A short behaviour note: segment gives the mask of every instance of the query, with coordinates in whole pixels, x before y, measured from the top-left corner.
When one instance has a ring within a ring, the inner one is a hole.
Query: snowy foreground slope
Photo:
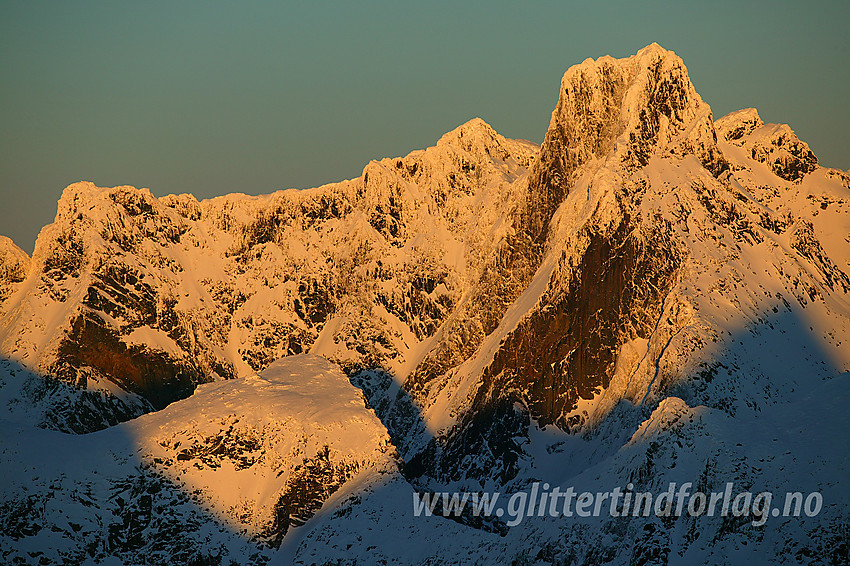
[[[0,548],[4,563],[46,560],[52,563],[77,563],[117,556],[127,563],[189,563],[219,556],[241,562],[264,562],[263,548],[276,547],[291,528],[302,524],[321,508],[323,501],[346,483],[356,484],[364,477],[398,474],[397,455],[381,422],[365,405],[365,399],[337,367],[318,356],[303,354],[279,360],[258,375],[200,386],[191,398],[175,403],[165,409],[93,434],[76,436],[8,422],[2,443],[3,458],[0,467],[4,483]]]
[[[320,188],[254,197],[236,194],[199,202],[188,194],[157,199],[144,189],[73,184],[62,193],[55,222],[42,230],[31,259],[7,239],[0,239],[0,417],[11,432],[0,441],[4,454],[0,550],[5,560],[154,562],[195,560],[201,563],[489,563],[541,564],[846,563],[850,552],[850,445],[846,440],[850,382],[850,178],[846,171],[822,168],[808,146],[786,125],[764,124],[753,108],[715,120],[677,55],[653,44],[631,58],[588,60],[567,70],[543,145],[503,138],[478,118],[443,136],[435,147],[367,165],[361,177]],[[779,508],[786,492],[820,493],[823,507],[813,516],[725,517],[527,517],[415,517],[413,493],[498,491],[506,496],[546,484],[595,493],[618,488],[663,493],[670,482],[694,484],[693,491],[771,491]]]

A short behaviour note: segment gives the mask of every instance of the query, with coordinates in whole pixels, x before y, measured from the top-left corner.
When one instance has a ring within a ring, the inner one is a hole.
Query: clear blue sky
[[[557,97],[560,77],[570,65],[601,55],[628,56],[654,40],[683,57],[698,91],[718,116],[739,108],[756,106],[765,121],[789,123],[827,166],[850,168],[850,33],[850,2],[598,2],[395,2],[212,3],[204,2],[0,2],[0,234],[8,235],[29,253],[39,228],[52,221],[61,190],[73,181],[90,180],[102,186],[125,184],[148,187],[157,195],[188,191],[201,198],[237,191],[255,194],[291,187],[308,187],[359,175],[369,159],[402,155],[434,143],[441,134],[478,115],[506,136],[541,141]]]

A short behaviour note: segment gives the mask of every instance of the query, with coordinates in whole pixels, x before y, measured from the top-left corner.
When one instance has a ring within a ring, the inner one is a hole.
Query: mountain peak
[[[612,167],[632,171],[645,167],[654,155],[693,155],[713,174],[718,175],[728,167],[716,146],[716,137],[710,108],[700,97],[692,85],[685,65],[676,54],[654,43],[628,58],[617,59],[610,56],[587,60],[568,69],[561,80],[559,100],[552,116],[530,183],[537,195],[535,208],[542,208],[543,213],[531,212],[534,234],[542,234],[543,218],[551,214],[588,166],[608,164]]]
[[[437,146],[451,145],[469,151],[472,146],[491,147],[496,145],[505,140],[489,124],[477,116],[443,135],[437,142]]]
[[[485,132],[495,134],[495,131],[486,121],[479,117],[475,117],[471,119],[452,130],[444,135],[459,134],[467,132]]]
[[[639,50],[635,56],[638,59],[650,57],[666,57],[670,56],[678,58],[674,51],[666,49],[656,42],[652,42],[652,43]]]
[[[148,190],[74,183],[62,195],[55,222],[41,230],[33,259],[0,236],[0,421],[12,431],[0,437],[4,479],[0,563],[31,562],[30,549],[44,549],[40,562],[62,564],[90,560],[185,562],[392,562],[525,561],[530,557],[576,556],[580,562],[665,560],[669,548],[690,563],[735,547],[827,560],[816,548],[835,548],[835,526],[848,522],[834,477],[847,477],[846,452],[833,450],[847,425],[849,362],[850,176],[823,168],[787,125],[764,123],[753,108],[714,121],[677,54],[653,43],[630,57],[589,59],[567,71],[543,146],[503,137],[479,117],[465,122],[423,150],[370,162],[361,177],[320,187],[255,196],[233,194],[199,202],[189,194],[154,198]],[[442,517],[438,490],[519,492],[531,485],[628,485],[658,495],[671,483],[722,487],[728,477],[773,494],[802,490],[802,472],[824,496],[823,516],[780,521],[759,538],[748,525],[720,517],[600,518],[597,523],[535,520],[512,526],[493,518]],[[106,433],[62,439],[25,428],[34,425],[82,434],[157,411]],[[379,539],[401,529],[420,545],[382,545]],[[410,514],[411,493],[422,495],[423,518]],[[807,414],[828,418],[806,438]],[[765,445],[779,448],[776,461],[762,457]],[[233,540],[246,548],[228,557]]]
[[[30,258],[27,253],[20,248],[9,238],[5,236],[0,236],[0,305],[11,292],[11,284],[18,283],[24,280],[29,272],[30,264]]]
[[[602,159],[616,149],[621,161],[629,161],[638,166],[644,165],[655,150],[679,141],[682,134],[692,131],[697,121],[705,122],[711,111],[695,91],[683,62],[675,53],[653,43],[631,57],[619,59],[607,56],[594,60],[589,59],[568,69],[562,78],[559,102],[552,116],[547,139],[562,138],[558,145],[565,144],[578,165],[593,158]],[[713,135],[712,126],[709,119],[700,133]]]
[[[116,231],[120,233],[127,228],[122,228],[123,223],[116,218],[116,214],[124,214],[133,217],[148,213],[159,206],[156,198],[149,189],[130,186],[101,187],[90,181],[82,181],[71,184],[64,189],[58,203],[54,225],[69,227],[74,224],[77,238],[81,236],[80,232],[87,231],[101,232],[109,224],[117,222]],[[40,249],[43,245],[41,241],[46,234],[41,234],[37,240],[34,254],[38,255]],[[48,246],[52,245],[45,240]]]
[[[734,142],[748,135],[764,124],[755,108],[747,108],[732,112],[718,119],[715,123],[715,127],[719,136],[726,141]]]
[[[818,167],[818,160],[807,144],[798,138],[795,132],[786,124],[765,124],[754,107],[733,112],[715,121],[715,128],[719,137],[730,144],[743,148],[751,158],[766,165],[778,176],[790,182],[799,182]]]

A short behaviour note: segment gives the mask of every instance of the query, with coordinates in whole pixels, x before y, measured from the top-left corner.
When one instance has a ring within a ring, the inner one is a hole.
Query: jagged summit
[[[73,446],[109,446],[143,460],[113,463],[97,486],[115,517],[106,517],[78,490],[56,500],[87,508],[84,527],[10,489],[0,522],[15,530],[0,540],[0,560],[29,561],[3,541],[42,543],[38,529],[64,544],[53,562],[81,562],[94,545],[132,562],[150,550],[167,554],[174,522],[157,522],[174,493],[195,492],[198,508],[273,543],[319,510],[290,540],[294,558],[280,562],[422,562],[409,548],[361,539],[365,524],[379,540],[389,531],[428,542],[432,560],[457,563],[459,545],[470,562],[531,562],[572,555],[577,563],[652,563],[674,552],[686,563],[700,563],[746,544],[760,555],[822,557],[822,549],[840,545],[835,525],[847,525],[847,493],[834,478],[849,476],[844,438],[848,387],[835,376],[850,369],[850,174],[823,167],[787,125],[765,124],[752,108],[714,120],[678,56],[654,43],[631,57],[589,59],[566,70],[543,146],[503,137],[478,117],[442,136],[433,147],[367,163],[360,177],[307,190],[287,190],[257,197],[235,194],[199,201],[188,194],[156,198],[144,189],[76,183],[62,193],[55,221],[41,232],[32,260],[6,239],[0,239],[0,415],[20,430],[30,425],[70,432],[110,431],[75,438]],[[512,530],[500,521],[409,518],[411,491],[519,492],[541,482],[596,491],[601,483],[661,493],[672,480],[721,491],[729,477],[755,491],[825,490],[823,517],[778,522],[754,540],[748,523],[717,517],[660,521],[640,516],[579,522],[536,517]],[[20,471],[52,456],[39,453],[45,431],[33,445],[2,435],[3,465]],[[211,546],[198,523],[183,522],[180,548],[197,546],[220,562],[229,554]],[[45,471],[33,488],[51,498],[70,488]],[[120,431],[132,431],[145,451],[114,444]],[[163,472],[177,488],[150,480]],[[340,441],[339,426],[361,439]],[[819,428],[802,424],[817,411]]]
[[[198,202],[191,194],[156,198],[147,190],[124,186],[105,188],[83,181],[64,189],[54,222],[43,229],[36,244],[30,281],[22,282],[18,276],[3,284],[4,298],[19,290],[16,300],[4,302],[0,339],[2,354],[30,369],[109,396],[120,390],[141,394],[158,408],[190,393],[197,383],[259,371],[277,358],[309,350],[321,334],[326,353],[347,364],[364,363],[404,367],[406,353],[435,328],[474,280],[507,226],[500,225],[502,210],[495,203],[509,207],[516,198],[512,182],[525,174],[538,149],[533,143],[505,139],[478,118],[445,135],[435,146],[404,157],[370,162],[360,178],[301,191],[289,190],[262,196],[228,195]],[[359,337],[371,334],[375,340],[365,346]],[[64,428],[62,416],[52,426]]]
[[[715,123],[715,127],[719,136],[723,139],[733,143],[743,137],[748,135],[764,124],[755,108],[747,108],[732,112],[718,119]]]
[[[713,132],[710,108],[702,100],[693,87],[684,64],[674,52],[665,50],[657,44],[652,44],[630,57],[621,59],[605,56],[595,60],[589,59],[568,69],[562,78],[560,94],[541,152],[540,169],[555,169],[569,174],[587,161],[600,160],[616,155],[615,159],[635,167],[644,166],[653,154],[665,151],[696,152],[701,159],[716,159],[712,145]]]
[[[0,308],[2,308],[2,304],[11,292],[14,284],[22,282],[25,279],[29,272],[31,260],[27,253],[20,248],[9,238],[5,236],[0,236]]]
[[[747,156],[765,165],[778,177],[794,183],[800,183],[807,174],[813,172],[818,166],[817,158],[806,143],[798,138],[796,134],[787,124],[764,124],[755,109],[751,108],[731,113],[719,119],[715,124],[719,136],[725,141],[742,149]]]
[[[474,354],[542,266],[550,270],[554,287],[567,286],[575,267],[555,267],[545,259],[558,251],[573,262],[616,234],[631,246],[635,234],[655,230],[644,222],[670,213],[666,185],[653,181],[665,167],[680,167],[692,157],[715,179],[729,168],[728,159],[759,161],[780,177],[799,182],[818,162],[788,127],[764,125],[754,110],[744,110],[712,122],[711,110],[694,89],[681,58],[654,43],[630,57],[589,59],[566,70],[543,146],[502,137],[478,117],[443,135],[433,147],[367,164],[360,178],[302,191],[289,190],[258,197],[230,195],[199,202],[190,195],[155,198],[148,190],[129,187],[100,188],[86,181],[68,186],[60,199],[55,222],[42,231],[33,258],[35,278],[14,304],[7,304],[0,339],[5,353],[37,370],[77,376],[80,363],[108,376],[151,355],[158,360],[122,386],[138,392],[150,369],[170,377],[176,391],[156,401],[160,404],[185,393],[205,375],[230,377],[261,369],[281,355],[303,351],[318,341],[324,353],[346,364],[371,363],[410,376],[423,386]],[[355,344],[365,320],[377,322],[378,349]],[[48,318],[42,314],[41,295],[58,302]],[[39,337],[26,330],[36,321],[51,329]],[[23,283],[11,281],[3,287],[7,297]],[[730,190],[723,184],[710,190],[721,196]],[[613,352],[621,339],[611,336]],[[594,361],[594,371],[608,371]]]
[[[751,111],[744,111],[734,120],[751,121],[745,152],[740,152],[723,137],[731,121],[718,121],[719,137],[709,107],[697,94],[680,57],[653,44],[632,57],[591,59],[570,68],[562,80],[560,97],[538,157],[529,175],[523,208],[514,226],[520,237],[510,245],[527,261],[502,260],[514,283],[519,276],[524,293],[512,296],[497,325],[440,384],[444,391],[425,412],[435,430],[454,431],[458,439],[475,428],[474,419],[446,419],[441,415],[474,414],[512,398],[506,391],[519,391],[533,419],[570,428],[571,424],[598,423],[623,397],[641,405],[701,354],[688,355],[694,344],[715,340],[696,328],[714,328],[716,321],[703,319],[697,312],[716,308],[695,275],[713,273],[716,262],[736,266],[735,280],[759,279],[734,249],[770,240],[781,246],[785,212],[767,211],[741,196],[741,190],[761,194],[764,184],[782,187],[787,199],[785,180],[799,182],[817,166],[787,127],[764,126]],[[767,309],[754,282],[745,293],[756,309]],[[775,292],[785,295],[798,284],[786,274]],[[829,266],[821,267],[825,281],[844,280]],[[579,408],[598,395],[593,410]],[[634,359],[655,359],[657,364],[636,363]],[[760,163],[768,165],[767,176],[761,175]],[[433,362],[443,372],[445,362]]]
[[[494,139],[500,137],[488,123],[479,117],[475,117],[443,135],[437,143],[438,145],[446,143],[451,143],[454,141],[465,138],[482,139]]]

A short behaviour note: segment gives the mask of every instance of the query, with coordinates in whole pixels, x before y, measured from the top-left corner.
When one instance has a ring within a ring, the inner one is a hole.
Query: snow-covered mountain
[[[677,55],[654,44],[625,59],[590,59],[567,70],[543,145],[503,138],[478,118],[443,136],[433,148],[368,164],[359,179],[258,197],[234,194],[199,202],[190,195],[153,197],[148,190],[77,183],[64,190],[54,223],[42,229],[31,259],[8,239],[0,239],[0,409],[13,434],[3,442],[5,474],[0,550],[7,561],[39,548],[45,561],[193,559],[293,563],[504,563],[722,563],[760,560],[840,563],[848,557],[850,500],[840,489],[850,470],[845,404],[850,354],[850,174],[824,167],[787,125],[765,124],[752,108],[715,120]],[[520,525],[412,516],[412,492],[522,490],[537,481],[598,491],[631,484],[661,493],[671,480],[719,489],[729,480],[754,491],[821,491],[825,502],[821,515],[758,525],[725,517],[529,519]],[[178,522],[172,506],[190,523],[172,554],[164,543]],[[56,443],[74,447],[64,456],[48,448]],[[71,465],[74,452],[94,455]],[[417,544],[387,540],[397,533]]]
[[[362,395],[335,365],[320,357],[304,354],[281,359],[256,376],[200,385],[192,397],[164,409],[93,434],[73,436],[58,432],[15,428],[4,443],[3,475],[6,498],[0,511],[4,527],[0,550],[5,564],[44,557],[58,563],[80,563],[118,555],[127,563],[164,562],[201,563],[212,556],[227,557],[240,563],[268,561],[261,547],[277,547],[290,528],[303,524],[344,484],[356,484],[360,476],[398,473],[396,452],[380,420],[365,405]]]
[[[55,222],[40,233],[26,281],[20,282],[20,266],[4,278],[0,350],[3,356],[41,374],[91,390],[108,391],[110,402],[135,393],[157,409],[189,395],[198,383],[242,376],[261,370],[280,357],[312,350],[350,367],[385,368],[400,374],[416,361],[417,352],[464,297],[511,228],[501,213],[521,198],[512,182],[525,174],[538,149],[532,143],[503,139],[481,120],[474,120],[445,135],[434,148],[367,165],[361,178],[306,191],[289,190],[258,198],[234,194],[198,203],[190,194],[156,199],[148,191],[125,187],[106,189],[82,182],[67,187],[60,200]],[[4,241],[3,254],[27,265],[11,242]],[[60,419],[48,424],[54,428],[79,430]],[[92,421],[92,430],[104,424]]]

